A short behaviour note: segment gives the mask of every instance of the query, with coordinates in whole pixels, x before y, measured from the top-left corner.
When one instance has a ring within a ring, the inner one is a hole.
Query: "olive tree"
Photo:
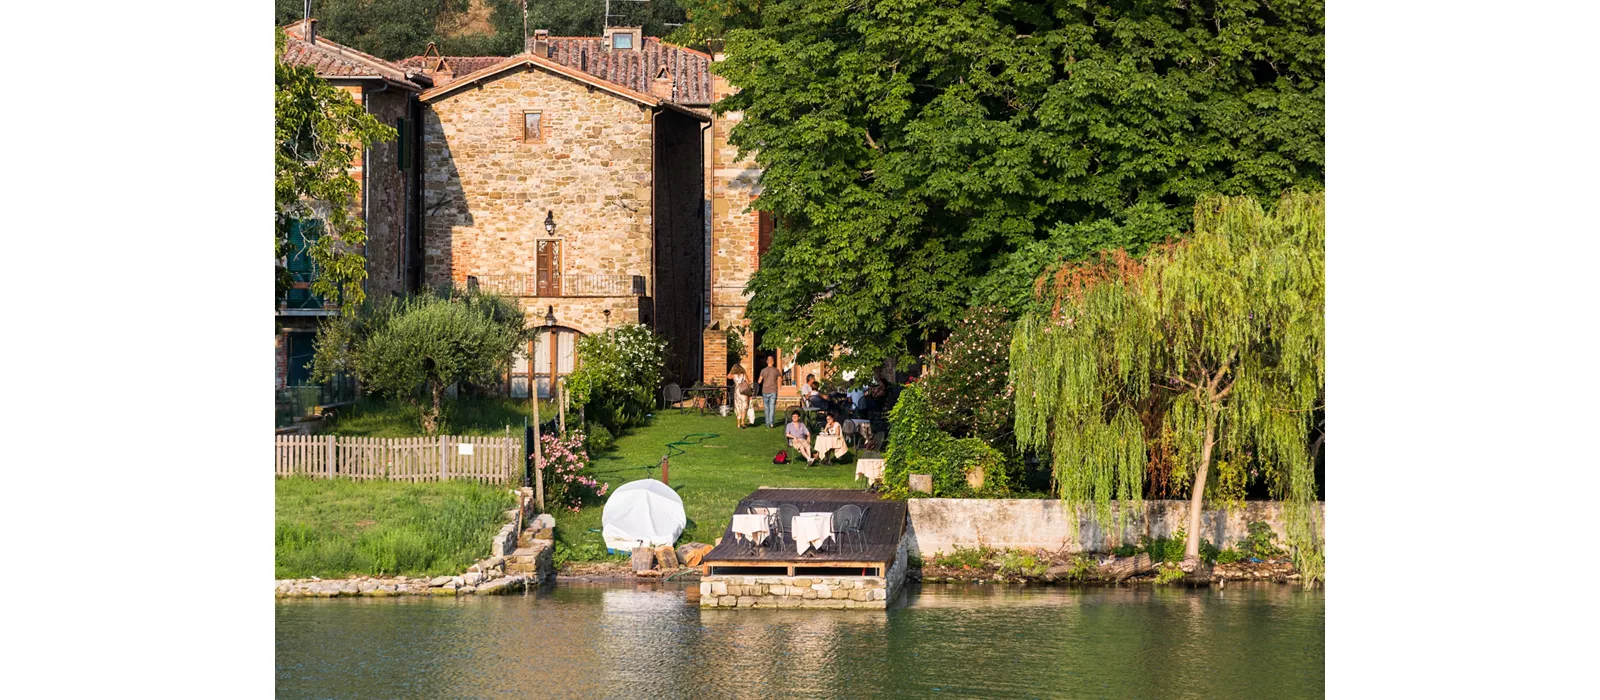
[[[508,368],[517,349],[523,347],[531,336],[522,310],[512,301],[492,294],[421,294],[387,301],[346,318],[331,318],[319,331],[313,374],[320,382],[338,372],[353,372],[364,392],[409,401],[420,407],[422,429],[430,435],[438,431],[442,397],[447,387],[459,383],[485,384],[495,380]]]

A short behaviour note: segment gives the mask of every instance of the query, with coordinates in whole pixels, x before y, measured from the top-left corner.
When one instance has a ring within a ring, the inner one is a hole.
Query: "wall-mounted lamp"
[[[544,317],[544,322],[546,326],[554,326],[556,323],[556,317],[553,311],[553,305],[549,305],[547,312]]]
[[[609,323],[611,315],[611,309],[603,309],[603,315],[605,319],[606,326],[609,327]]]
[[[556,229],[556,224],[553,215],[553,211],[547,211],[547,216],[544,222],[544,226],[548,235],[553,235]]]

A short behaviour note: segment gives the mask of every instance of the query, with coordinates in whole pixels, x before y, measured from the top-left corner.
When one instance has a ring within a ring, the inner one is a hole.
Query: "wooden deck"
[[[723,542],[706,555],[704,563],[706,573],[736,573],[759,569],[770,569],[772,573],[793,576],[796,569],[840,569],[836,575],[862,574],[884,575],[894,560],[905,529],[906,505],[903,501],[881,499],[878,495],[858,490],[832,489],[780,489],[760,488],[740,501],[735,512],[746,512],[750,501],[768,501],[778,505],[792,504],[801,512],[831,512],[846,504],[856,504],[864,509],[862,530],[865,547],[852,545],[839,549],[830,544],[826,550],[799,556],[791,545],[774,550],[759,546],[752,555],[745,544],[735,541],[730,525],[723,535]]]

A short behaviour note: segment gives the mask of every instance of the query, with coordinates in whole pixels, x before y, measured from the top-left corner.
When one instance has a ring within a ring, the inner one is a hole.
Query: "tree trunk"
[[[1213,407],[1208,407],[1204,440],[1199,464],[1196,470],[1196,474],[1191,496],[1191,505],[1188,519],[1184,566],[1185,571],[1191,570],[1199,556],[1201,512],[1208,470],[1215,441],[1216,420],[1217,410]]]
[[[1132,576],[1148,572],[1154,569],[1154,563],[1148,553],[1141,553],[1133,557],[1120,558],[1098,567],[1098,576],[1104,580],[1120,582]]]
[[[442,384],[436,381],[429,381],[429,389],[431,405],[421,411],[421,420],[424,431],[429,435],[437,435],[443,388]]]

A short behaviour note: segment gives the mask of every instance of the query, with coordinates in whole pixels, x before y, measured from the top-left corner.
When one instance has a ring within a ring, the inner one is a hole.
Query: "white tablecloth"
[[[736,535],[741,535],[746,539],[757,544],[763,542],[768,533],[768,521],[766,516],[761,514],[735,514],[732,519],[731,529]]]
[[[857,477],[864,476],[871,482],[881,482],[883,477],[885,459],[858,459],[855,472]]]
[[[803,554],[812,549],[818,549],[827,538],[831,537],[832,514],[827,512],[809,512],[796,515],[793,519],[791,525],[792,534],[796,543],[798,554]]]

